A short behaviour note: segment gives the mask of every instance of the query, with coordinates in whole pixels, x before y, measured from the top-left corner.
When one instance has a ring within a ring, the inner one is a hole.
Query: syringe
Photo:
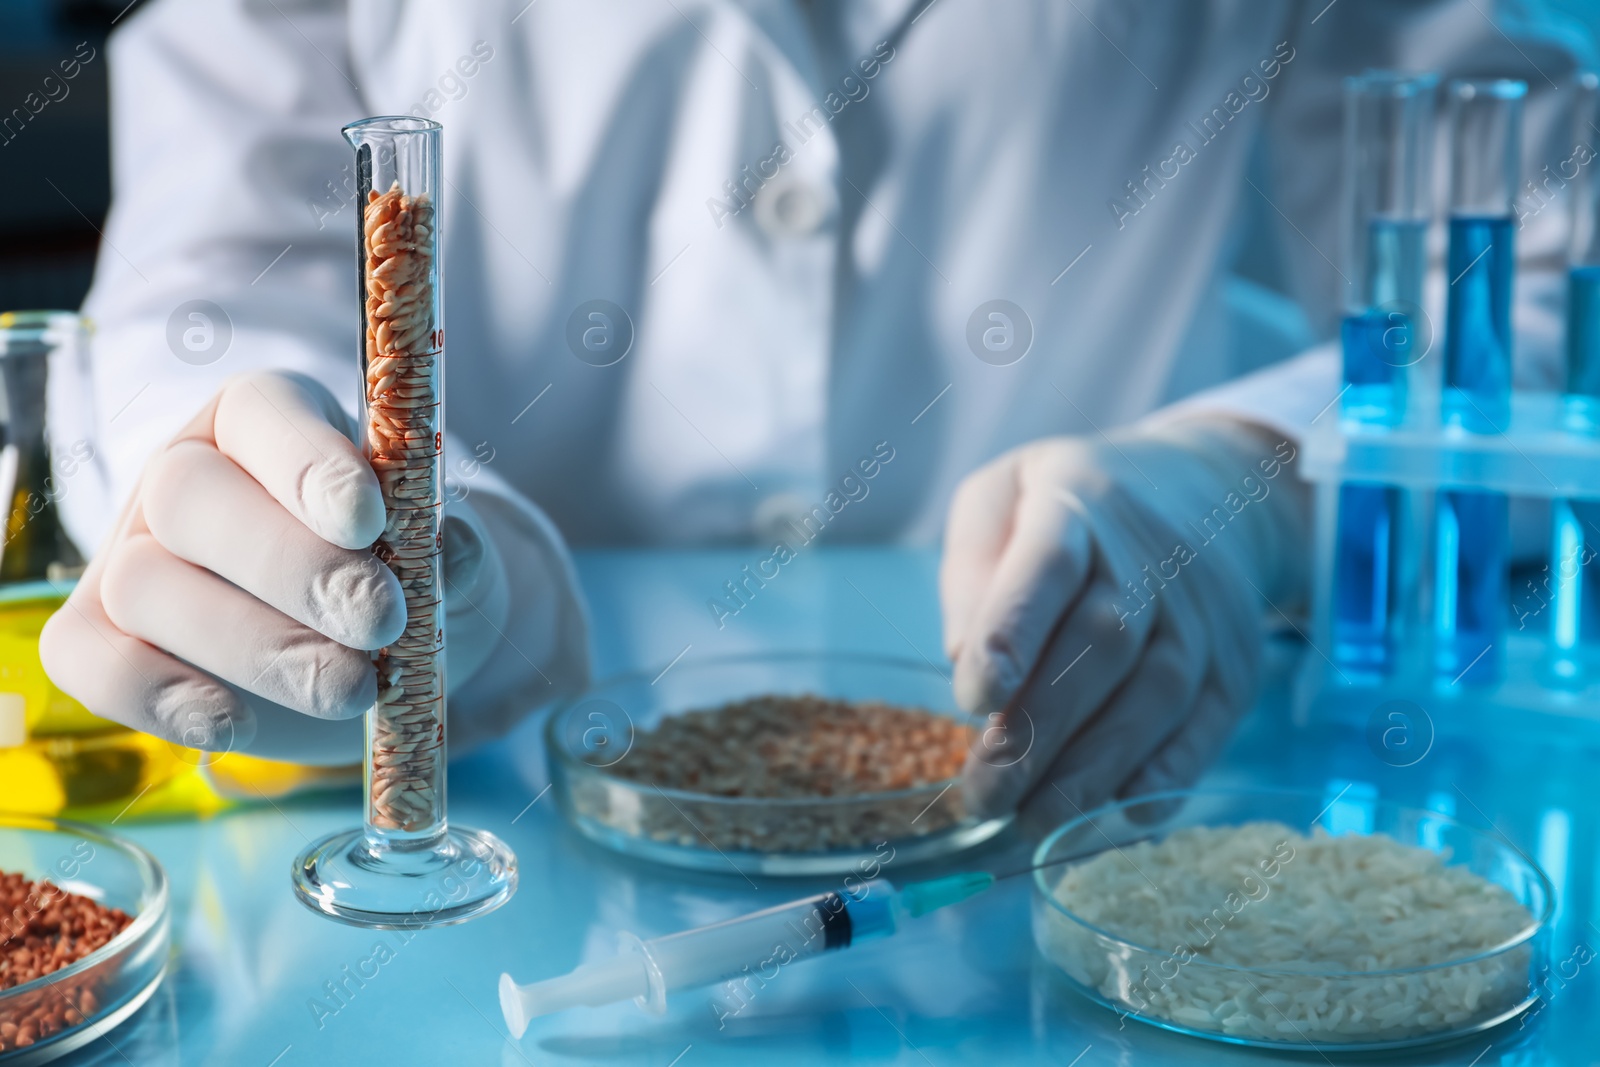
[[[1099,848],[999,874],[983,871],[965,872],[897,887],[882,877],[859,882],[854,888],[818,894],[729,920],[649,940],[621,931],[619,955],[582,965],[568,974],[522,986],[503,973],[498,986],[502,1012],[513,1037],[520,1038],[532,1018],[582,1006],[599,1006],[631,999],[652,1015],[664,1013],[668,993],[724,982],[770,982],[782,967],[799,960],[896,934],[905,922],[976,896],[1003,879],[1087,858],[1113,846],[1109,842]]]

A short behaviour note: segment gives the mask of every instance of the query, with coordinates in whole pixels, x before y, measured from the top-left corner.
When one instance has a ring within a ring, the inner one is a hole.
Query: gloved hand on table
[[[1304,598],[1310,498],[1293,469],[1294,444],[1249,423],[1212,416],[1132,428],[1107,438],[1054,438],[1017,448],[967,477],[952,502],[940,574],[946,641],[958,703],[989,722],[968,760],[963,783],[969,804],[988,815],[1017,809],[1055,823],[1112,799],[1191,785],[1216,755],[1255,696],[1264,612],[1294,612]]]
[[[357,762],[363,749],[360,717],[376,697],[376,676],[369,653],[399,636],[406,616],[399,582],[369,551],[386,521],[377,478],[354,443],[353,422],[321,385],[298,375],[259,373],[231,380],[146,467],[118,522],[63,607],[49,620],[39,643],[44,666],[57,685],[98,715],[190,747],[321,764]],[[481,511],[461,499],[447,500],[444,532],[450,737],[454,749],[502,730],[521,713],[584,683],[587,673],[584,626],[566,557],[549,526],[530,507],[496,499]]]

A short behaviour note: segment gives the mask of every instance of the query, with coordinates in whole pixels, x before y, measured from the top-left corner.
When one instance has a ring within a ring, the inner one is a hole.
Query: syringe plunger
[[[505,1020],[514,1038],[521,1038],[532,1018],[582,1006],[599,1006],[626,1000],[647,997],[650,991],[650,974],[645,956],[640,953],[625,953],[613,957],[584,964],[568,974],[525,985],[518,985],[509,974],[502,974],[499,983],[500,1003]]]

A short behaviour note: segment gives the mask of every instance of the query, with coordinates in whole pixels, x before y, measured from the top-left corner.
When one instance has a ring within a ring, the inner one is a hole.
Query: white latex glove
[[[940,576],[946,641],[958,703],[990,720],[964,771],[964,790],[974,810],[996,814],[1022,807],[1025,814],[1055,823],[1110,799],[1191,785],[1219,751],[1254,696],[1266,602],[1291,612],[1300,604],[1310,501],[1293,468],[1294,445],[1253,426],[1214,416],[1205,420],[1136,428],[1113,438],[1050,438],[1011,451],[965,479],[952,503]]]
[[[375,699],[376,681],[368,652],[397,638],[405,623],[399,582],[368,551],[385,524],[377,477],[354,444],[351,420],[322,385],[296,375],[261,373],[232,379],[148,465],[115,528],[62,609],[49,620],[39,643],[43,664],[55,683],[98,715],[190,747],[320,764],[358,761],[363,740],[359,717]],[[500,625],[505,624],[504,566],[468,508],[446,507],[446,580],[457,589],[481,590],[485,574],[498,574]],[[452,690],[488,658],[484,644],[474,643],[456,673]]]

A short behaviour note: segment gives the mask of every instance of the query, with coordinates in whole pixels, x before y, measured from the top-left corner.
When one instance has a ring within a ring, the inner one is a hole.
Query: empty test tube
[[[1450,216],[1447,274],[1444,417],[1449,424],[1471,433],[1502,433],[1509,425],[1512,370],[1511,299],[1515,255],[1513,209],[1521,162],[1521,119],[1526,83],[1508,80],[1458,80],[1446,86],[1449,108]],[[1435,611],[1435,671],[1442,684],[1494,685],[1502,676],[1504,624],[1509,611],[1508,500],[1504,493],[1450,489],[1439,494],[1436,538]]]
[[[1403,420],[1408,398],[1420,391],[1429,393],[1425,360],[1432,335],[1421,306],[1427,229],[1431,218],[1430,186],[1436,77],[1371,71],[1345,82],[1343,203],[1345,286],[1342,328],[1344,391],[1340,417],[1348,422],[1390,425]],[[1384,675],[1391,667],[1404,562],[1409,496],[1396,486],[1353,482],[1339,486],[1332,612],[1334,659],[1343,666]]]

